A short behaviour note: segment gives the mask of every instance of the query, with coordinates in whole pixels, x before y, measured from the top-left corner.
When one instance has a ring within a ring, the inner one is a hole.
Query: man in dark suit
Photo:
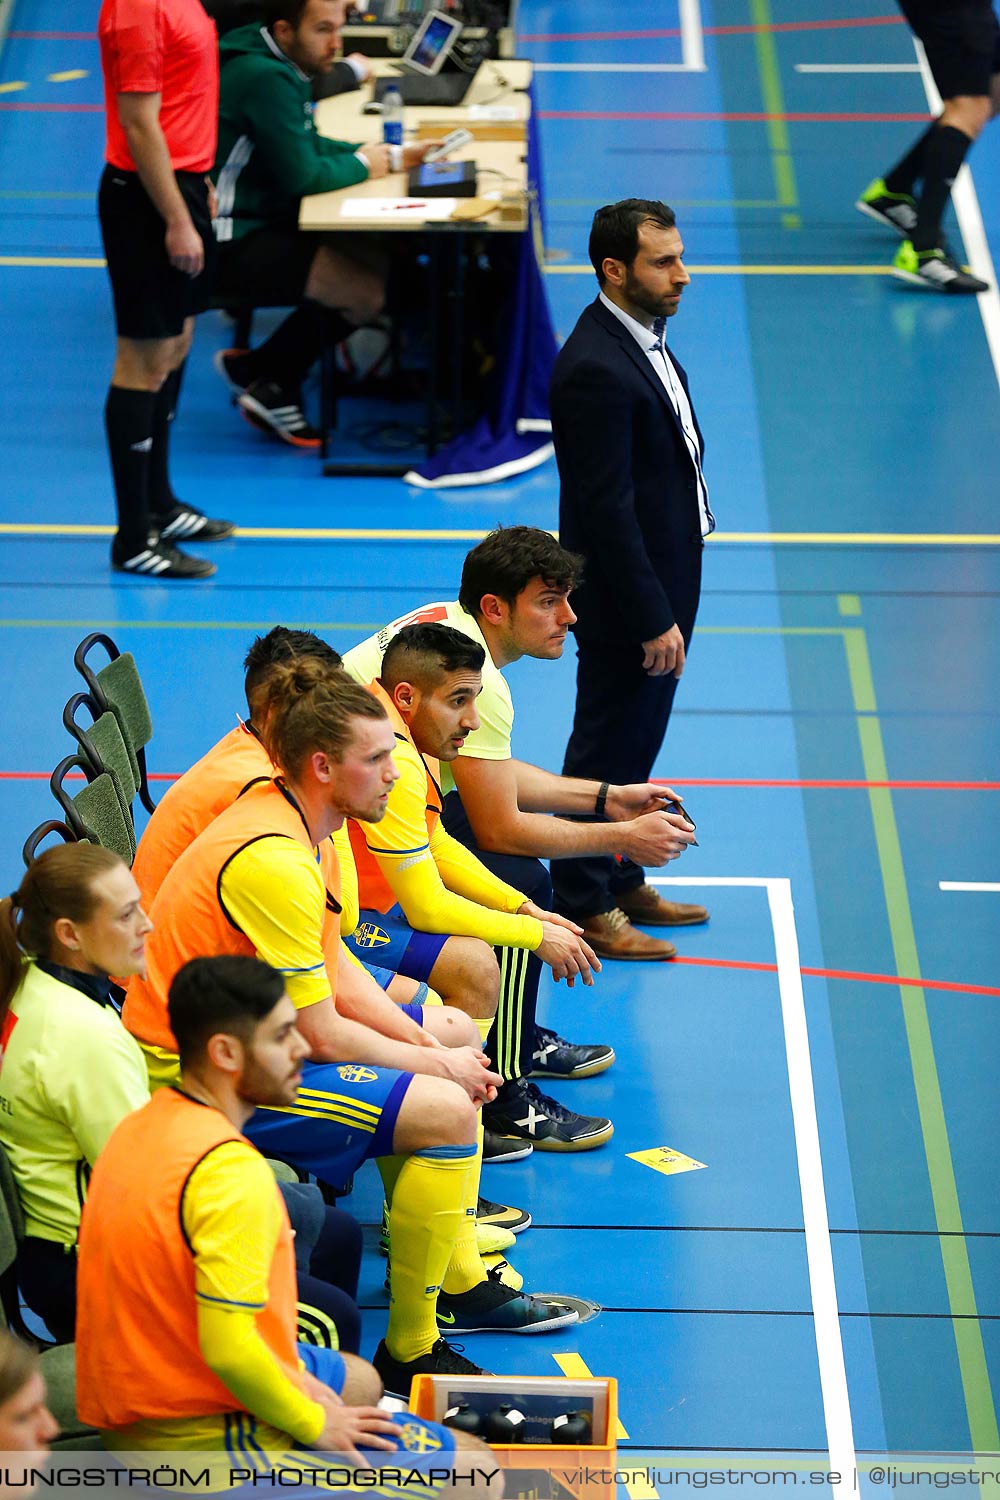
[[[702,465],[703,445],[683,370],[664,343],[665,320],[675,314],[689,279],[673,211],[661,202],[631,199],[602,208],[595,215],[588,248],[600,285],[599,296],[583,313],[556,361],[551,390],[552,432],[560,474],[560,543],[585,558],[584,581],[573,597],[579,666],[575,717],[562,772],[567,777],[606,777],[616,784],[647,781],[664,738],[676,686],[683,670],[699,601],[703,539],[714,527]],[[688,925],[708,920],[705,908],[663,900],[632,861],[593,856],[553,862],[557,908],[583,925],[587,940],[603,958],[666,959],[675,954],[673,944],[638,931],[632,922],[656,926]],[[598,795],[595,816],[604,812]]]

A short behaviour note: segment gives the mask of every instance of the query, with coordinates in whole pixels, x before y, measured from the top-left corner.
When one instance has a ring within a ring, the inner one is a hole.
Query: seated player
[[[336,344],[381,313],[385,298],[385,269],[373,252],[370,236],[316,235],[297,228],[302,197],[344,188],[422,162],[433,141],[394,147],[381,143],[345,143],[319,135],[313,122],[310,82],[334,64],[347,0],[264,0],[265,25],[251,24],[227,33],[220,46],[220,99],[218,152],[214,170],[219,202],[215,228],[219,248],[217,293],[267,305],[296,307],[266,342],[254,349],[221,351],[215,361],[247,420],[294,447],[316,449],[321,437],[302,412],[301,383],[320,353],[324,337]]]
[[[230,1466],[266,1472],[301,1446],[335,1451],[354,1464],[392,1453],[432,1452],[446,1464],[457,1448],[483,1450],[484,1444],[405,1414],[398,1421],[376,1406],[382,1387],[374,1369],[358,1357],[296,1343],[294,1262],[289,1222],[271,1174],[243,1132],[255,1106],[293,1108],[309,1050],[280,974],[246,955],[196,959],[179,970],[171,983],[168,1018],[179,1049],[180,1079],[119,1125],[96,1166],[81,1236],[76,1361],[79,1412],[113,1450],[218,1450],[229,1458],[217,1483],[226,1486]]]
[[[326,642],[311,632],[276,626],[251,644],[244,662],[248,721],[239,723],[168,789],[151,817],[140,839],[132,869],[148,910],[166,874],[203,829],[250,786],[274,776],[274,767],[260,737],[271,712],[274,668],[303,657],[313,658],[335,671],[342,659]],[[454,938],[428,971],[432,983],[394,973],[395,965],[364,965],[384,990],[398,1003],[436,1004],[438,994],[470,1015],[485,1038],[497,1009],[499,972],[495,958],[486,946],[474,939]],[[346,823],[332,833],[341,875],[341,935],[352,935],[358,923],[357,875]],[[489,1223],[476,1224],[480,1249],[498,1251],[513,1243],[505,1227],[513,1222],[526,1228],[527,1214],[492,1203]],[[515,1159],[531,1151],[510,1138],[495,1137],[486,1148],[491,1159]],[[373,955],[362,948],[360,962]]]
[[[17,891],[0,904],[0,1043],[0,1142],[10,1161],[25,1219],[25,1235],[18,1252],[18,1281],[28,1307],[42,1318],[56,1342],[73,1341],[76,1255],[82,1201],[89,1174],[108,1137],[121,1118],[148,1100],[145,1060],[115,1011],[110,975],[127,976],[144,968],[144,944],[151,925],[141,906],[137,887],[121,857],[100,847],[82,843],[61,845],[44,851],[27,870]]]
[[[561,656],[572,612],[567,599],[579,576],[579,559],[559,546],[549,533],[528,526],[496,529],[466,556],[459,600],[425,605],[381,630],[345,654],[344,667],[358,681],[368,683],[378,676],[389,639],[406,625],[428,621],[448,624],[474,640],[485,652],[482,693],[476,704],[481,728],[468,735],[456,760],[444,768],[444,824],[450,833],[474,852],[489,869],[547,911],[552,905],[552,884],[540,858],[587,852],[615,853],[656,865],[676,857],[694,836],[683,820],[661,810],[670,790],[647,784],[609,787],[554,775],[512,758],[513,702],[501,669],[525,655],[551,661]],[[494,1055],[505,1082],[497,1101],[483,1113],[487,1129],[520,1137],[542,1150],[572,1150],[575,1139],[589,1135],[590,1122],[540,1090],[528,1075],[559,1080],[587,1076],[591,1055],[534,1022],[541,962],[530,954],[515,973],[502,976]],[[705,920],[703,908],[661,902],[652,887],[643,886],[661,914],[678,921]],[[602,798],[608,823],[581,823],[540,813],[584,813]],[[627,941],[644,942],[661,957],[674,956],[673,946],[638,933],[622,918]],[[586,939],[601,957],[616,955],[584,929]]]
[[[448,1326],[538,1331],[576,1321],[576,1313],[555,1302],[532,1301],[485,1272],[476,1246],[474,1209],[478,1193],[477,1107],[492,1097],[499,1077],[490,1071],[474,1025],[460,1013],[439,1007],[416,1017],[389,1001],[365,973],[349,963],[339,933],[339,871],[329,835],[348,814],[374,823],[383,814],[396,773],[392,758],[394,738],[381,704],[342,674],[329,674],[320,663],[302,659],[278,670],[266,748],[281,777],[252,788],[208,826],[170,870],[152,906],[155,930],[147,947],[148,978],[132,981],[123,1018],[144,1049],[152,1080],[171,1083],[177,1076],[177,1046],[167,1015],[167,993],[174,976],[187,960],[205,952],[256,955],[283,973],[309,1048],[301,1091],[293,1106],[259,1109],[245,1129],[256,1146],[338,1186],[369,1156],[380,1160],[390,1205],[392,1290],[388,1330],[374,1360],[388,1388],[405,1395],[414,1372],[465,1373],[478,1369],[438,1337],[438,1291]]]
[[[427,963],[460,932],[497,947],[504,972],[522,963],[522,956],[532,952],[551,967],[554,978],[593,984],[592,970],[601,966],[574,924],[540,907],[496,876],[442,827],[441,763],[453,763],[468,736],[480,727],[475,703],[482,689],[483,647],[455,629],[437,622],[407,626],[390,640],[382,661],[381,676],[370,688],[385,708],[396,737],[395,759],[400,775],[384,817],[376,824],[350,823],[360,883],[361,930],[383,931],[400,952],[392,955],[398,968],[413,949]],[[606,1118],[581,1116],[571,1139],[560,1143],[564,1150],[588,1150],[610,1139],[614,1128]],[[611,1047],[578,1048],[589,1055],[589,1073],[601,1072],[615,1060]]]
[[[150,1097],[145,1059],[118,1017],[110,972],[121,978],[144,970],[145,939],[151,928],[135,880],[117,853],[80,842],[43,851],[26,872],[17,892],[0,904],[0,1039],[0,1142],[9,1158],[27,1228],[18,1252],[18,1281],[27,1306],[43,1320],[56,1342],[72,1342],[76,1307],[76,1247],[87,1180],[98,1155],[116,1124]],[[298,1233],[296,1243],[302,1336],[313,1342],[356,1348],[361,1326],[355,1301],[360,1260],[360,1228],[346,1212],[326,1207],[315,1187],[282,1184]]]

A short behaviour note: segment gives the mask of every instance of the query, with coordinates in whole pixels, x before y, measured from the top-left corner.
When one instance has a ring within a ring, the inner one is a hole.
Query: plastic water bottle
[[[383,137],[385,144],[403,147],[403,133],[404,115],[402,94],[397,87],[391,87],[383,94],[382,107]]]

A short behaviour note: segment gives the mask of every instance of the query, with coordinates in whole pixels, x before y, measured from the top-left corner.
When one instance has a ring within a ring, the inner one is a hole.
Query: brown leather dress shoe
[[[664,926],[698,925],[709,920],[708,910],[699,905],[680,903],[664,900],[653,886],[644,884],[620,898],[620,908],[632,922],[657,926]]]
[[[650,936],[636,929],[620,909],[614,908],[609,912],[588,918],[584,923],[584,939],[602,959],[630,960],[635,961],[672,959],[676,954],[676,948],[670,942]]]

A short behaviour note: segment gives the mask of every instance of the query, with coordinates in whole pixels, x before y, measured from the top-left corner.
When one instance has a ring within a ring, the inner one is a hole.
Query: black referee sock
[[[147,549],[149,527],[148,504],[150,461],[153,445],[154,418],[157,392],[126,389],[112,385],[109,389],[105,409],[105,422],[118,514],[118,530],[113,549],[119,561],[123,561]]]
[[[177,502],[169,480],[169,442],[172,425],[175,418],[182,377],[186,361],[168,376],[156,397],[152,432],[153,443],[150,455],[148,486],[148,500],[151,523],[155,526],[165,518]]]
[[[972,143],[971,138],[957,128],[937,124],[929,134],[924,154],[923,183],[916,211],[916,224],[910,238],[916,250],[921,251],[938,247],[941,242],[941,222],[955,178]]]
[[[913,194],[916,182],[924,176],[924,154],[929,140],[937,125],[935,120],[920,136],[908,152],[884,177],[886,188],[891,194]]]
[[[354,331],[354,326],[338,312],[326,309],[315,301],[305,300],[289,315],[266,341],[241,359],[239,373],[242,380],[249,371],[251,380],[262,377],[272,380],[286,391],[297,392],[312,366],[319,358],[323,346],[325,321],[325,337],[332,344],[340,342]]]

